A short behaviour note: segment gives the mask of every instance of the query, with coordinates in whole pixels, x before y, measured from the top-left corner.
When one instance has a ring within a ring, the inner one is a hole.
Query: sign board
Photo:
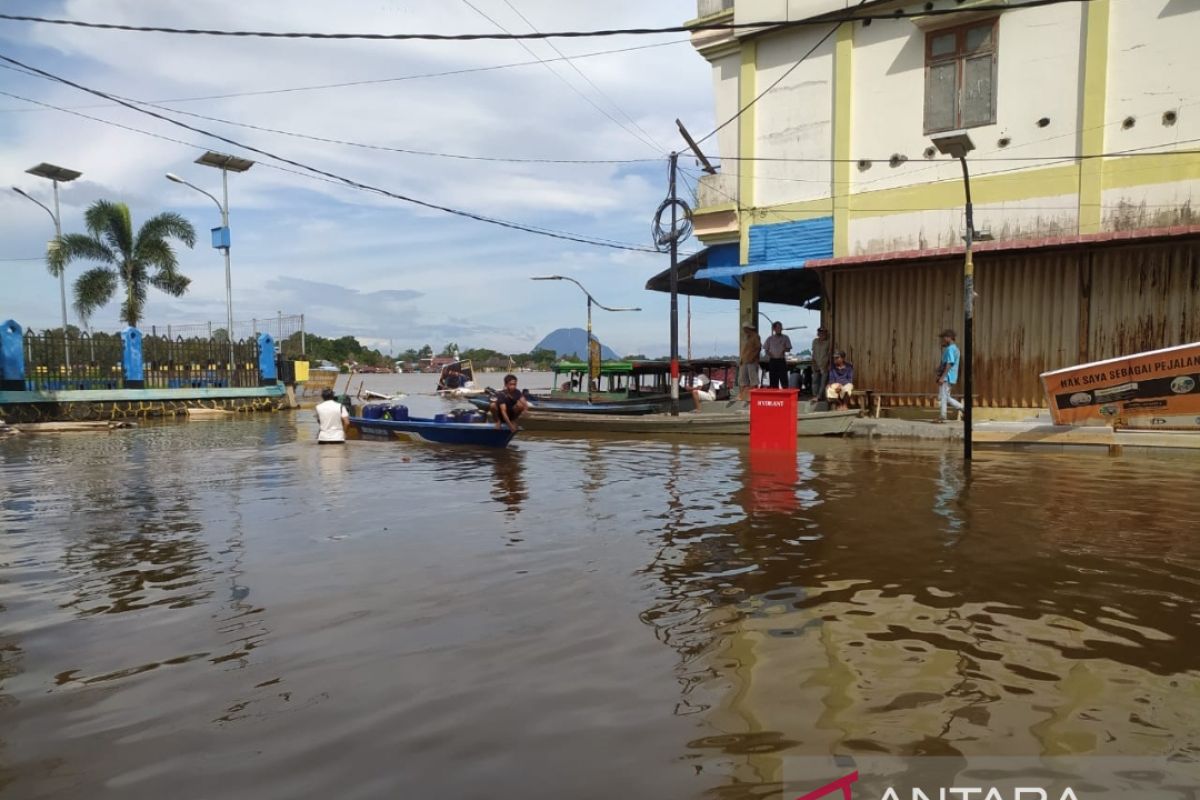
[[[589,354],[588,358],[589,370],[589,381],[598,381],[601,369],[601,346],[598,340],[593,338],[589,340]]]
[[[1050,411],[1055,423],[1060,425],[1105,424],[1118,427],[1200,430],[1200,342],[1077,366],[1041,374]]]

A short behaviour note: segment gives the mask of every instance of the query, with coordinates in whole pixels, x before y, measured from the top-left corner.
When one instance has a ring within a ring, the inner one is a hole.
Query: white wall
[[[817,159],[813,162],[791,161],[757,161],[754,200],[756,206],[774,205],[830,197],[832,145],[832,78],[834,39],[830,38],[757,104],[755,158]],[[761,92],[785,74],[797,60],[820,40],[826,31],[804,28],[762,38],[757,45],[757,92]]]
[[[1064,4],[1056,6],[1011,10],[1000,15],[997,73],[997,123],[968,130],[976,147],[973,157],[992,159],[1010,155],[1022,158],[1074,154],[1078,122],[1083,4]],[[879,21],[868,26],[856,25],[852,84],[854,89],[852,157],[877,160],[867,172],[853,171],[853,192],[892,188],[919,182],[956,179],[960,173],[953,162],[940,167],[927,162],[922,152],[931,144],[923,130],[926,32],[907,20]],[[908,156],[908,165],[893,169],[886,162],[894,154]],[[989,162],[987,169],[1021,167],[1024,162]],[[1050,119],[1050,126],[1040,129],[1035,122],[1044,116]],[[1008,148],[1001,148],[997,142],[1003,137],[1011,138]]]
[[[1106,127],[1106,150],[1110,152],[1135,148],[1152,147],[1200,137],[1200,42],[1200,4],[1190,0],[1113,0],[1110,7],[1110,39]],[[1162,125],[1162,114],[1175,109],[1179,118],[1173,127]],[[1121,122],[1130,115],[1136,117],[1136,126],[1126,131]]]
[[[849,227],[851,255],[948,247],[962,245],[965,228],[964,209],[960,206],[949,209],[929,209],[864,218],[852,218]],[[975,204],[975,226],[977,230],[988,231],[997,239],[1020,239],[1068,236],[1077,233],[1077,195],[1071,194],[992,204]]]
[[[738,52],[713,61],[713,74],[715,107],[717,124],[721,124],[733,117],[739,109],[739,74],[741,57]],[[706,153],[710,158],[738,156],[739,147],[739,126],[736,121],[719,130],[717,137],[718,153]],[[737,161],[730,161],[722,166],[722,171],[737,172]]]

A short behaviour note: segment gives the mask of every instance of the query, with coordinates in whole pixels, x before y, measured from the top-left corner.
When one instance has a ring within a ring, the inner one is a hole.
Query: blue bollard
[[[144,388],[143,349],[142,334],[137,328],[128,327],[121,332],[123,344],[123,363],[125,388]]]
[[[23,331],[20,325],[12,320],[6,320],[0,327],[0,389],[12,391],[21,391],[26,390],[23,338]]]
[[[268,333],[263,332],[258,334],[258,344],[259,352],[258,356],[260,377],[259,386],[273,386],[277,381],[277,372],[275,346],[273,337]]]

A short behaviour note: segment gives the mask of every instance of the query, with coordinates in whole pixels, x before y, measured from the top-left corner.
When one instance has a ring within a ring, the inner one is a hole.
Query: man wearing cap
[[[755,326],[748,323],[743,326],[742,343],[739,357],[738,382],[739,389],[738,400],[743,401],[749,401],[749,390],[759,385],[760,352],[762,348],[762,343]]]
[[[812,340],[811,353],[813,374],[812,385],[812,397],[817,398],[823,398],[828,379],[828,373],[831,361],[831,343],[827,330],[823,325],[817,328],[817,337]]]
[[[940,416],[937,423],[945,423],[947,419],[947,405],[956,408],[961,416],[963,409],[963,404],[951,396],[951,388],[957,381],[960,358],[959,350],[955,342],[957,333],[951,329],[946,329],[940,334],[942,350],[942,354],[937,374],[939,389]]]
[[[788,388],[786,353],[791,351],[792,347],[789,337],[783,334],[782,322],[776,321],[772,325],[772,335],[767,338],[763,345],[767,356],[770,382],[770,388]]]

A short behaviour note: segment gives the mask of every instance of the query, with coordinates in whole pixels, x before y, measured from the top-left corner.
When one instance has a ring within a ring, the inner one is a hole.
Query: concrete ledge
[[[283,397],[286,388],[280,383],[273,386],[255,387],[153,389],[83,390],[46,391],[0,391],[0,405],[11,404],[91,402],[187,401],[192,400],[262,397]]]

